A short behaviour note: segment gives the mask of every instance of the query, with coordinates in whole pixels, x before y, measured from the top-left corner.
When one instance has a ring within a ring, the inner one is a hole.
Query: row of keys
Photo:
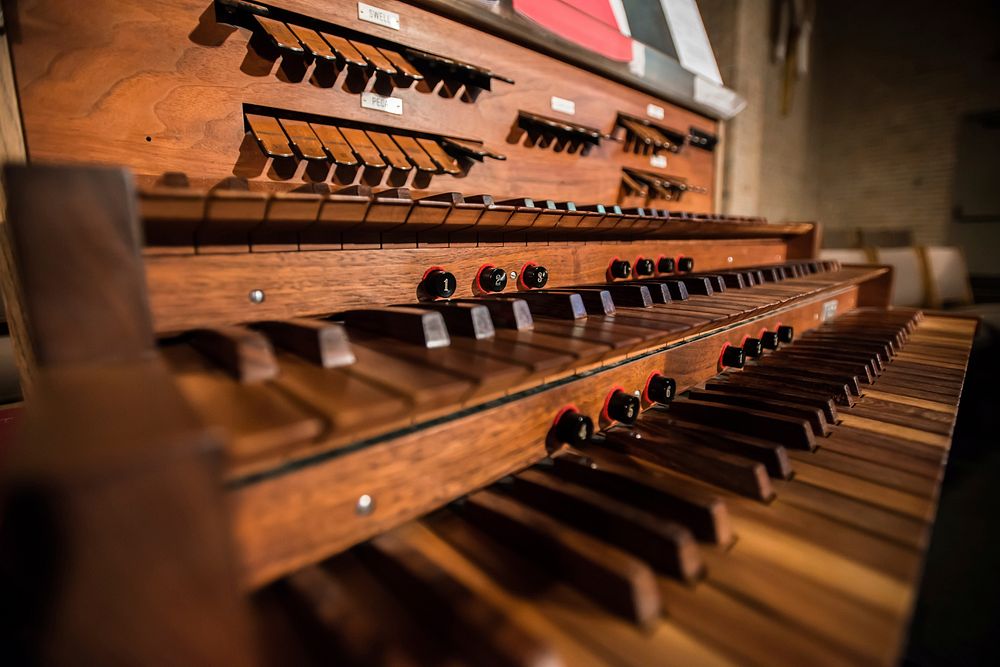
[[[337,124],[334,119],[324,119],[324,122],[299,120],[268,115],[247,113],[245,117],[248,127],[264,154],[271,158],[286,159],[296,158],[315,161],[329,161],[338,165],[351,167],[360,166],[372,169],[390,169],[405,172],[415,168],[420,172],[458,174],[463,170],[455,157],[480,160],[486,157],[501,160],[507,159],[475,142],[437,136],[433,138],[404,134],[387,127],[362,129]]]
[[[358,74],[364,80],[374,76],[377,83],[408,87],[417,82],[426,82],[425,90],[432,91],[438,81],[444,82],[444,93],[455,97],[461,88],[464,99],[474,101],[482,91],[491,89],[494,79],[513,85],[513,80],[480,66],[372,37],[343,36],[340,26],[322,23],[310,17],[283,11],[277,19],[272,10],[253,4],[231,0],[219,0],[224,9],[223,20],[248,27],[260,38],[265,51],[273,50],[275,59],[278,54],[303,68],[308,62],[316,66],[314,80],[332,87],[335,74],[327,69],[342,70]],[[299,78],[306,78],[303,70]]]
[[[527,198],[495,198],[488,194],[464,196],[454,191],[416,197],[407,187],[376,191],[363,184],[331,190],[327,185],[316,185],[313,192],[274,193],[231,189],[200,190],[178,187],[161,187],[141,190],[141,209],[149,245],[195,244],[217,242],[215,237],[225,236],[228,242],[254,245],[256,234],[269,237],[267,242],[286,234],[292,243],[327,243],[340,238],[339,233],[348,230],[434,232],[485,231],[507,233],[565,232],[570,235],[628,238],[652,235],[668,224],[717,224],[748,226],[767,224],[763,218],[693,213],[646,208],[623,208],[617,205],[579,204],[568,201],[538,200]]]
[[[668,407],[648,410],[630,427],[617,426],[528,469],[520,471],[425,518],[404,525],[323,563],[294,572],[278,589],[279,611],[311,622],[293,624],[327,659],[367,665],[381,655],[434,657],[437,662],[479,663],[484,655],[508,665],[603,664],[610,656],[630,667],[656,663],[666,656],[682,656],[693,665],[726,661],[790,665],[812,660],[830,664],[879,663],[892,654],[907,611],[881,602],[875,582],[911,582],[919,568],[942,462],[905,437],[886,438],[826,417],[824,400],[792,391],[765,396],[699,389]],[[863,311],[848,315],[843,328],[822,327],[824,334],[841,333],[841,344],[862,332],[879,332],[884,342],[909,326],[903,320]],[[912,390],[908,377],[914,367],[960,382],[961,373],[918,362],[897,362],[879,377],[879,389],[905,402]],[[882,401],[879,428],[907,419],[913,410],[903,402]],[[823,449],[804,448],[788,425],[827,429]],[[960,389],[941,393],[941,404],[956,403]],[[749,497],[754,487],[766,491],[766,498]],[[766,439],[754,434],[768,424]],[[781,502],[761,504],[777,494]]]

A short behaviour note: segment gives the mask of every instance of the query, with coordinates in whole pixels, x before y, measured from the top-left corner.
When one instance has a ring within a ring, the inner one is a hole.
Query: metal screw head
[[[374,510],[374,500],[369,494],[363,494],[358,498],[355,509],[356,513],[361,516],[369,515]]]
[[[517,271],[510,271],[509,273],[509,277],[511,281],[516,281],[518,276],[518,275]]]
[[[249,292],[248,297],[251,303],[258,304],[262,303],[265,299],[265,294],[263,290],[259,289],[254,289]]]
[[[727,262],[729,263],[733,263],[734,259],[732,256],[728,256],[727,258]]]

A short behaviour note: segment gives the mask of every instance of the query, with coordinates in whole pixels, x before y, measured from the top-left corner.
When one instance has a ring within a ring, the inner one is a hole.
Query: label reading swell
[[[358,19],[379,25],[395,30],[400,30],[400,14],[359,2],[358,5]]]

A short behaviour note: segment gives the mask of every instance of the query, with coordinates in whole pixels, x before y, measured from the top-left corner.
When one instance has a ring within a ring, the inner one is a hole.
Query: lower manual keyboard
[[[669,404],[643,411],[633,423],[609,427],[575,448],[563,448],[550,459],[324,562],[297,571],[256,595],[268,638],[302,663],[372,664],[635,665],[678,664],[893,664],[900,650],[935,509],[976,322],[906,310],[857,309],[735,370],[728,370]]]

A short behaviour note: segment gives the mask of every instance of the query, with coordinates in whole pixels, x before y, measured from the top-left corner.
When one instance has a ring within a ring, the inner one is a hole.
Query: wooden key
[[[601,286],[581,286],[568,288],[574,290],[595,290],[604,291],[609,293],[615,307],[629,307],[648,308],[653,305],[653,299],[647,286],[631,283],[623,283],[619,284],[609,284]]]
[[[423,80],[424,76],[400,53],[386,47],[379,47],[378,49],[391,63],[399,73],[408,78],[414,80]]]
[[[679,279],[686,287],[689,294],[707,296],[713,295],[714,291],[710,281],[706,278],[702,277],[687,277]]]
[[[811,451],[816,448],[816,440],[808,422],[802,419],[769,413],[740,406],[689,400],[681,400],[670,403],[670,414],[686,420],[708,425],[718,424],[722,428],[753,437],[771,440],[791,449],[806,449]]]
[[[670,304],[673,300],[669,288],[663,281],[654,279],[640,279],[635,283],[644,285],[648,288],[652,300],[654,304]]]
[[[382,155],[388,162],[392,168],[402,171],[408,171],[414,167],[389,135],[384,133],[368,130],[366,133]]]
[[[288,24],[288,27],[298,40],[317,61],[336,61],[337,55],[319,33],[314,30],[301,26],[293,24]]]
[[[727,508],[721,499],[693,483],[670,480],[629,467],[615,460],[617,454],[597,448],[593,451],[597,461],[571,452],[555,458],[551,473],[585,487],[594,489],[657,515],[677,521],[688,528],[698,540],[726,546],[733,541],[733,532]]]
[[[500,297],[487,299],[453,299],[453,303],[468,303],[482,306],[488,309],[495,327],[513,329],[519,331],[531,330],[534,323],[528,303],[525,299],[511,297]]]
[[[444,149],[450,149],[479,160],[487,157],[501,161],[506,160],[506,156],[493,152],[480,143],[463,140],[450,137],[441,137],[439,141]]]
[[[455,645],[469,660],[470,664],[494,664],[512,667],[540,667],[558,662],[551,646],[541,638],[523,628],[503,609],[477,593],[428,556],[417,541],[407,540],[405,530],[398,530],[375,538],[361,549],[361,557],[422,621],[423,625],[449,644]]]
[[[780,380],[796,378],[818,382],[826,382],[837,387],[838,392],[841,384],[848,390],[848,396],[861,396],[860,382],[857,377],[844,373],[825,371],[816,367],[804,368],[793,365],[755,365],[745,368],[748,373],[756,376],[773,377]]]
[[[352,150],[361,160],[364,166],[376,169],[385,168],[386,164],[382,159],[380,153],[364,131],[358,129],[342,127],[340,131]]]
[[[226,435],[225,455],[228,462],[235,467],[318,437],[322,434],[325,426],[319,414],[308,410],[269,383],[263,382],[247,384],[236,381],[226,372],[216,366],[190,345],[171,343],[161,346],[160,353],[170,367],[174,380],[184,397],[207,425],[222,428]]]
[[[599,444],[628,455],[640,458],[756,500],[769,501],[774,494],[765,466],[755,461],[723,452],[704,449],[696,450],[664,440],[652,433],[645,435],[637,431],[615,427],[605,432],[605,441]]]
[[[520,293],[520,297],[528,303],[532,314],[536,316],[542,316],[552,318],[574,320],[587,318],[587,312],[583,299],[578,293],[570,292],[536,291],[525,291]],[[507,298],[505,297],[490,297],[484,300]]]
[[[443,316],[439,312],[403,307],[386,308],[362,309],[339,313],[332,318],[343,321],[349,329],[356,328],[414,343],[429,348],[447,347],[451,342]]]
[[[449,301],[430,301],[409,305],[408,307],[432,310],[439,312],[443,317],[449,332],[453,336],[460,336],[471,337],[477,340],[485,339],[494,337],[495,331],[489,308],[475,303],[464,303]]]
[[[867,364],[842,361],[831,359],[823,355],[789,355],[781,351],[775,354],[767,356],[755,362],[759,366],[782,368],[802,368],[817,372],[828,373],[833,377],[855,378],[858,382],[870,385],[874,383],[875,379]]]
[[[256,14],[253,14],[255,19],[271,40],[274,45],[281,49],[298,54],[304,53],[303,48],[296,37],[285,23]]]
[[[689,299],[690,293],[685,283],[679,280],[666,280],[661,284],[665,284],[673,301],[684,301]]]
[[[461,173],[461,169],[457,161],[450,155],[434,140],[419,137],[415,139],[421,147],[425,150],[428,155],[439,167],[443,171],[452,175]]]
[[[392,75],[398,73],[390,60],[375,47],[360,41],[350,41],[350,43],[355,49],[376,72]]]
[[[632,428],[642,433],[652,433],[661,438],[665,438],[695,447],[707,447],[757,461],[765,465],[769,476],[779,479],[787,479],[791,477],[792,469],[787,451],[784,446],[771,441],[740,434],[669,416],[663,411],[655,409],[646,411]]]
[[[332,160],[338,165],[353,166],[358,164],[358,160],[347,141],[346,141],[338,128],[330,125],[309,124],[314,133],[321,142]]]
[[[783,400],[777,397],[743,395],[721,391],[716,391],[693,389],[688,392],[688,398],[698,401],[720,403],[739,406],[782,415],[804,420],[809,423],[814,435],[825,436],[829,434],[829,423],[821,409]]]
[[[767,380],[778,386],[788,386],[794,388],[803,388],[818,392],[828,397],[833,397],[836,402],[850,406],[855,403],[850,388],[844,383],[826,381],[793,374],[774,372],[767,372],[763,369],[755,367],[748,367],[739,374],[744,381],[752,383]],[[738,375],[734,373],[730,375]]]
[[[312,160],[324,160],[328,158],[321,142],[306,122],[286,119],[280,119],[280,124],[290,140],[292,145],[302,158]]]
[[[685,581],[693,581],[701,575],[703,568],[696,541],[688,529],[675,522],[662,519],[651,513],[638,509],[612,497],[537,470],[527,470],[494,488],[593,536],[613,544],[643,559],[660,571]]]
[[[470,397],[475,391],[474,383],[445,369],[430,367],[419,360],[392,354],[392,350],[363,338],[354,347],[357,363],[351,367],[351,373],[381,387],[421,409],[421,418],[455,409],[463,401]]]
[[[793,359],[797,358],[822,360],[855,365],[857,369],[856,375],[869,378],[869,383],[882,374],[882,367],[876,363],[873,357],[833,352],[822,352],[809,349],[800,349],[797,345],[780,350],[780,356]]]
[[[768,396],[787,402],[804,405],[822,410],[825,418],[831,425],[837,423],[837,409],[834,401],[827,393],[786,386],[779,382],[766,382],[756,379],[745,381],[737,373],[720,376],[706,383],[705,388],[709,390],[756,397]]]
[[[343,59],[349,65],[363,68],[367,66],[367,62],[364,58],[349,41],[341,37],[327,33],[321,31],[321,35],[335,53]]]
[[[541,290],[533,293],[542,293],[547,292],[551,294],[559,294],[563,295],[578,294],[588,315],[609,315],[615,313],[615,304],[609,291],[604,289],[596,288],[584,288],[580,289],[557,289]]]
[[[252,325],[257,329],[265,333],[274,345],[315,363],[325,368],[331,368],[353,364],[355,360],[346,331],[342,326],[326,321],[303,318],[262,322]]]
[[[522,330],[518,331],[501,328],[497,330],[496,339],[530,346],[543,349],[552,353],[565,354],[572,358],[571,364],[578,366],[596,362],[611,354],[611,348],[606,345],[588,340],[574,337],[562,337],[533,330]]]
[[[556,336],[572,337],[608,345],[613,350],[621,354],[643,346],[648,339],[651,330],[647,329],[643,330],[609,321],[598,321],[594,319],[585,319],[572,321],[551,319],[544,317],[539,317],[535,322],[535,331]]]
[[[434,161],[420,145],[415,138],[407,135],[395,135],[392,137],[409,160],[417,167],[418,171],[433,173],[439,171],[439,167]]]
[[[272,379],[278,375],[278,368],[271,345],[262,334],[239,326],[229,326],[194,331],[191,335],[191,345],[217,363],[240,382],[251,383]]]
[[[492,357],[483,356],[450,346],[442,348],[430,349],[421,345],[404,343],[399,340],[367,333],[356,335],[352,333],[352,340],[356,346],[362,344],[387,355],[397,357],[468,380],[475,385],[474,395],[487,395],[505,391],[523,381],[531,373],[529,368]]]
[[[294,157],[294,152],[288,144],[288,140],[277,119],[273,117],[254,114],[246,114],[246,120],[250,127],[251,132],[254,136],[262,150],[268,157],[277,158],[289,158]]]
[[[487,490],[471,495],[461,505],[462,514],[476,525],[504,542],[516,544],[518,549],[532,552],[533,560],[569,582],[611,612],[642,625],[647,625],[659,616],[660,602],[653,573],[645,563],[626,553],[565,525],[516,501]]]
[[[411,419],[410,406],[403,395],[373,382],[353,370],[358,365],[336,368],[324,368],[295,356],[278,352],[282,373],[273,381],[301,404],[322,415],[329,421],[331,435],[341,436],[350,435],[352,441],[373,433],[387,430],[408,424]]]

